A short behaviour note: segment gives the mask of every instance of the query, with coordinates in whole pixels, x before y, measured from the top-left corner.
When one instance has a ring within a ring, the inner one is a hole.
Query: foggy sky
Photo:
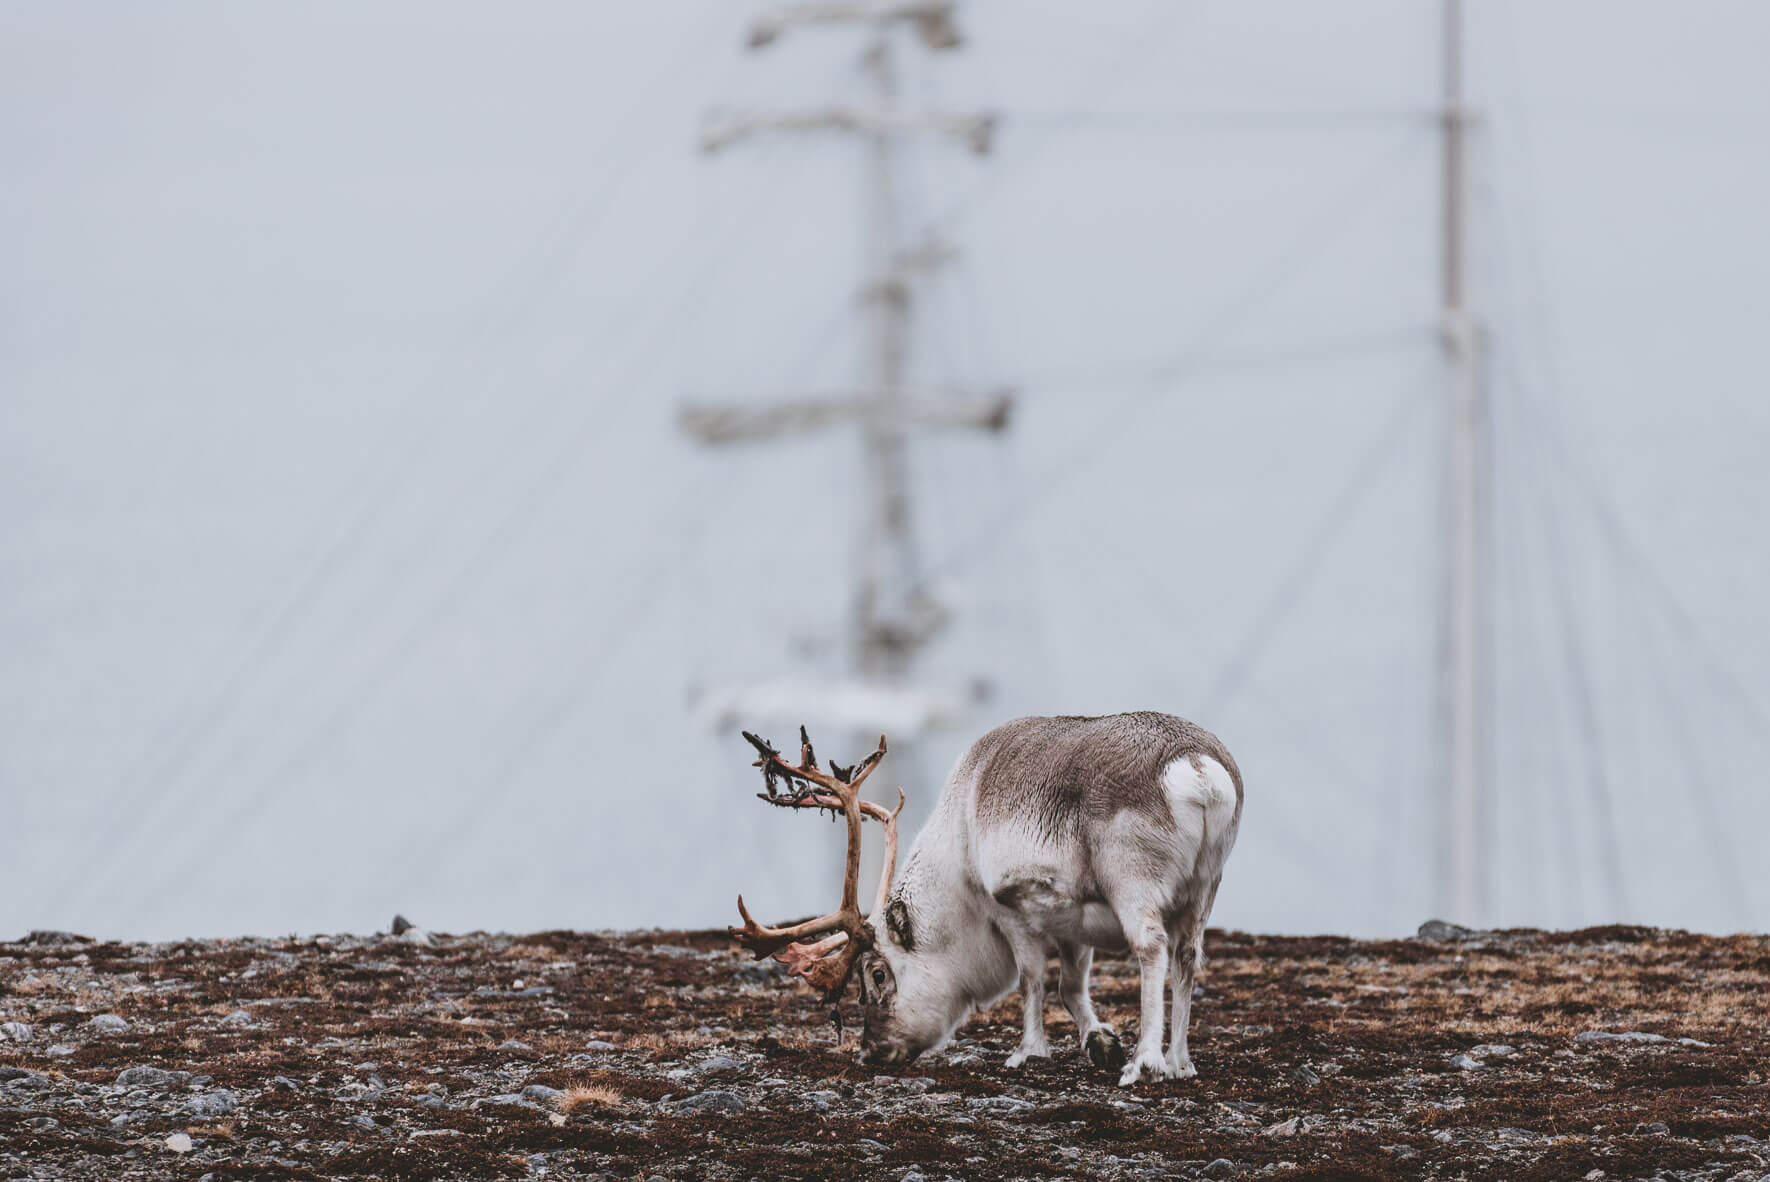
[[[860,379],[861,146],[830,136],[772,137],[706,157],[695,146],[705,112],[859,98],[856,34],[819,28],[746,52],[747,5],[11,5],[0,61],[0,933],[52,926],[119,938],[372,929],[398,910],[437,930],[725,924],[740,888],[760,915],[805,914],[835,895],[830,829],[756,804],[742,740],[705,724],[701,695],[751,677],[840,671],[859,488],[852,434],[711,453],[677,435],[679,403],[843,391]],[[921,387],[1020,390],[1009,434],[915,443],[916,527],[954,626],[924,663],[930,681],[994,687],[972,718],[874,779],[927,805],[960,749],[1013,715],[1170,709],[1216,730],[1241,762],[1249,799],[1214,921],[1259,930],[1401,933],[1441,909],[1437,816],[1446,377],[1437,335],[1439,30],[1430,4],[1018,3],[964,5],[965,49],[933,57],[902,40],[905,102],[1002,113],[994,154],[917,140],[899,153],[905,240],[935,222],[963,253],[917,297],[910,380]],[[1727,930],[1770,923],[1762,855],[1770,733],[1765,362],[1770,103],[1762,6],[1592,3],[1470,5],[1474,299],[1488,333],[1492,418],[1490,921],[1514,926],[1630,921]],[[759,547],[806,543],[825,563],[805,578],[762,567]]]

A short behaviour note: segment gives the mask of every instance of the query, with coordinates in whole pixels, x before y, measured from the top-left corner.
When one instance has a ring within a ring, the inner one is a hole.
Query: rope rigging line
[[[1330,500],[1309,534],[1298,560],[1283,575],[1203,695],[1201,711],[1207,718],[1217,716],[1242,688],[1277,629],[1296,604],[1320,566],[1393,455],[1398,453],[1416,414],[1427,404],[1416,381],[1410,381],[1390,414],[1354,464],[1347,480]]]
[[[997,515],[929,568],[928,578],[934,579],[955,573],[992,551],[1017,524],[1041,507],[1092,464],[1111,452],[1103,445],[1126,429],[1129,416],[1171,390],[1171,385],[1188,375],[1196,358],[1283,287],[1317,251],[1334,241],[1358,213],[1366,211],[1370,191],[1419,146],[1420,138],[1410,135],[1377,158],[1336,200],[1319,207],[1319,215],[1307,221],[1251,283],[1245,286],[1196,332],[1189,346],[1152,372],[1150,387],[1125,396],[1098,417],[1099,428],[1067,448],[1047,468],[1032,495]]]

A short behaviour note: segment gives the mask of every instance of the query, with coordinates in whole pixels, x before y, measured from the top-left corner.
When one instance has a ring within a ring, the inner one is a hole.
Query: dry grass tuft
[[[625,1107],[625,1096],[617,1089],[606,1084],[585,1083],[570,1086],[556,1104],[560,1111],[568,1114],[584,1109],[617,1109]]]

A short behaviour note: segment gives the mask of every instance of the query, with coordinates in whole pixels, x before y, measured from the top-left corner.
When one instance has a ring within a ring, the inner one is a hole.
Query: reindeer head
[[[863,1052],[870,1060],[879,1057],[878,1036],[890,1021],[895,986],[892,966],[880,950],[880,930],[894,872],[897,843],[896,821],[905,801],[900,788],[897,808],[890,811],[859,796],[860,787],[887,752],[883,735],[875,752],[848,769],[832,763],[827,772],[820,770],[809,737],[801,726],[801,762],[788,765],[768,742],[746,731],[743,735],[761,755],[754,765],[763,769],[766,790],[759,798],[777,807],[822,809],[841,814],[847,823],[847,853],[841,907],[835,912],[788,927],[774,928],[758,924],[748,911],[740,894],[737,905],[745,925],[730,931],[758,960],[770,955],[788,966],[789,972],[824,990],[826,1002],[837,1003],[857,965],[862,969]],[[871,919],[862,915],[857,904],[863,816],[879,822],[885,828],[886,850]]]

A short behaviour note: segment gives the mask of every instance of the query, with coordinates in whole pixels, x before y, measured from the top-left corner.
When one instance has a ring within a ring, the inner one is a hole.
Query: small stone
[[[1308,1065],[1301,1065],[1290,1073],[1290,1078],[1294,1081],[1307,1087],[1315,1086],[1321,1082],[1321,1076]]]
[[[1296,1135],[1300,1128],[1300,1119],[1294,1116],[1287,1120],[1273,1124],[1263,1129],[1265,1135],[1277,1137],[1288,1137]]]
[[[533,1047],[519,1040],[510,1039],[498,1045],[497,1050],[507,1052],[533,1052]]]
[[[402,935],[415,926],[402,915],[396,913],[390,926],[391,934],[397,937]]]
[[[1637,1125],[1634,1130],[1634,1135],[1653,1136],[1666,1136],[1670,1134],[1669,1126],[1663,1122],[1650,1122]]]
[[[591,1040],[585,1044],[585,1049],[590,1051],[603,1052],[612,1052],[618,1049],[614,1043],[603,1040]]]
[[[554,1103],[565,1095],[563,1091],[546,1085],[534,1084],[524,1088],[521,1093],[522,1097],[534,1102],[544,1104]]]
[[[740,1096],[729,1091],[709,1090],[698,1094],[681,1101],[673,1106],[678,1113],[701,1113],[738,1114],[747,1110],[749,1104]]]
[[[278,1075],[271,1078],[268,1085],[271,1090],[280,1092],[293,1093],[300,1091],[300,1085],[294,1080],[282,1075]]]
[[[1035,1107],[1032,1102],[1004,1095],[989,1097],[974,1097],[966,1100],[966,1106],[972,1110],[1007,1115],[1029,1111]]]
[[[1509,1045],[1501,1044],[1480,1044],[1470,1050],[1469,1054],[1477,1059],[1498,1058],[1507,1058],[1516,1053],[1515,1048]]]
[[[842,1098],[839,1093],[828,1090],[818,1090],[805,1093],[802,1098],[804,1103],[818,1113],[824,1113],[829,1111],[832,1105],[839,1103]]]
[[[378,1131],[379,1127],[372,1118],[365,1114],[357,1114],[350,1119],[349,1123],[366,1131]]]
[[[1672,1041],[1665,1036],[1655,1033],[1634,1031],[1622,1032],[1586,1031],[1575,1036],[1575,1043],[1617,1043],[1662,1044]]]
[[[898,1182],[928,1182],[927,1177],[919,1171],[912,1169],[900,1177]]]
[[[1442,920],[1432,919],[1422,924],[1418,930],[1415,938],[1423,941],[1444,942],[1466,939],[1478,934],[1472,929]]]
[[[1451,1058],[1452,1065],[1462,1070],[1479,1070],[1483,1068],[1482,1064],[1466,1054],[1460,1053]]]
[[[113,1013],[103,1013],[93,1017],[85,1024],[85,1028],[95,1033],[112,1033],[130,1030],[130,1025],[127,1020]]]
[[[15,1042],[24,1043],[32,1041],[34,1031],[30,1025],[21,1021],[11,1021],[0,1024],[0,1035]]]
[[[165,1143],[166,1148],[177,1154],[185,1154],[191,1152],[193,1148],[193,1143],[189,1135],[181,1131],[173,1133],[166,1138]]]
[[[1216,1180],[1231,1178],[1236,1174],[1237,1168],[1234,1162],[1226,1158],[1217,1158],[1209,1162],[1203,1169],[1202,1173],[1205,1178]]]
[[[255,1020],[249,1011],[242,1009],[236,1009],[225,1016],[222,1020],[223,1025],[235,1027],[249,1027],[255,1025]]]
[[[207,1118],[224,1117],[233,1113],[239,1107],[239,1101],[236,1095],[230,1091],[223,1089],[196,1095],[186,1102],[182,1109],[185,1114]]]
[[[190,1072],[173,1071],[151,1066],[142,1065],[126,1069],[119,1074],[116,1083],[129,1087],[165,1087],[183,1083],[190,1079]]]
[[[60,1123],[57,1119],[47,1116],[39,1116],[31,1118],[25,1122],[28,1127],[40,1131],[47,1131],[59,1127]]]

